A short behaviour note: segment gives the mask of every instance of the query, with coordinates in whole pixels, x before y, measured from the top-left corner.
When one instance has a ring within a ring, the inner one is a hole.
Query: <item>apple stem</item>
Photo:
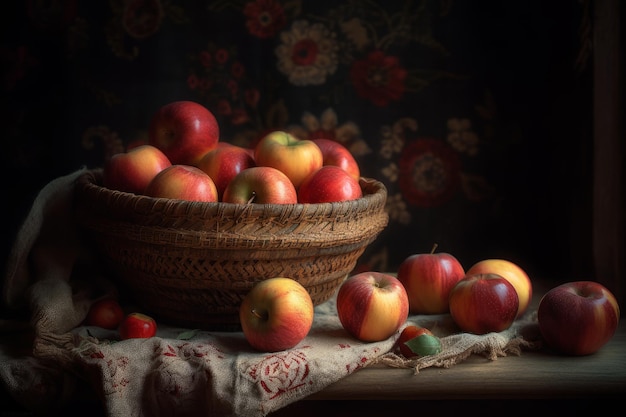
[[[250,198],[247,203],[248,204],[252,203],[256,197],[256,194],[257,193],[253,192],[251,197]]]
[[[253,315],[260,319],[264,319],[263,320],[267,319],[267,315],[263,315],[259,314],[259,313],[256,309],[252,309],[251,312]]]
[[[438,244],[436,243],[434,243],[432,248],[430,254],[433,254],[436,250],[438,246]]]

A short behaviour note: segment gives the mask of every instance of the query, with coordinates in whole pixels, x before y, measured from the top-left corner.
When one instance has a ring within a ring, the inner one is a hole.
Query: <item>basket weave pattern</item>
[[[387,195],[384,185],[377,180],[362,178],[361,183],[364,197],[354,201],[318,204],[253,204],[205,203],[146,197],[112,190],[101,187],[102,170],[85,172],[77,181],[76,194],[78,220],[93,241],[99,253],[122,287],[128,290],[136,303],[158,317],[172,323],[187,326],[220,328],[239,324],[238,312],[241,301],[254,284],[264,279],[279,276],[295,279],[309,291],[315,306],[327,300],[352,270],[365,249],[388,224],[388,216],[384,209]]]

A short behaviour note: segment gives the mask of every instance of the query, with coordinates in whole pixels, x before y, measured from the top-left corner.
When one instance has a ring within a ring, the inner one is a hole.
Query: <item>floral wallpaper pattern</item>
[[[536,230],[533,192],[542,179],[534,168],[533,149],[548,134],[534,131],[529,138],[523,124],[542,116],[541,97],[531,96],[554,80],[542,75],[550,65],[574,72],[568,60],[578,47],[576,32],[584,7],[577,0],[550,6],[539,1],[521,2],[430,0],[410,1],[342,0],[328,1],[280,0],[114,0],[90,2],[76,0],[28,1],[4,4],[3,35],[0,45],[5,134],[4,169],[32,174],[16,176],[12,191],[18,200],[13,212],[17,224],[31,197],[46,181],[84,165],[95,167],[133,141],[145,140],[150,115],[168,101],[186,99],[198,101],[213,111],[220,123],[222,140],[249,147],[272,129],[285,129],[302,138],[328,137],[347,146],[359,161],[363,175],[381,180],[388,187],[389,226],[364,254],[359,269],[392,270],[409,254],[428,251],[437,242],[440,250],[456,254],[465,265],[488,256],[519,257],[521,261],[541,263],[541,250],[534,247],[533,234]],[[552,43],[565,41],[567,45],[555,53]]]

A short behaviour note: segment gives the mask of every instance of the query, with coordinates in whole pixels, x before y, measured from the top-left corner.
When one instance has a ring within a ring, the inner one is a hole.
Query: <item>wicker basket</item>
[[[277,276],[289,277],[298,281],[309,291],[315,305],[326,301],[352,270],[365,249],[387,225],[389,215],[384,211],[387,193],[383,184],[376,180],[361,178],[363,198],[348,202],[316,204],[254,204],[204,203],[147,197],[111,190],[101,186],[102,170],[85,172],[76,182],[77,218],[122,289],[128,292],[134,302],[156,317],[172,324],[199,328],[228,330],[239,326],[238,310],[242,299],[254,284],[264,279]]]

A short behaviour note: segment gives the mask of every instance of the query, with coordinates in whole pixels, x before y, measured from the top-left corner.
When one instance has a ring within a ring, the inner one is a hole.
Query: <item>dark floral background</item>
[[[590,184],[591,90],[589,63],[589,7],[586,1],[487,1],[421,0],[415,1],[193,0],[27,0],[2,3],[2,36],[0,47],[3,140],[1,165],[4,190],[3,253],[7,253],[17,229],[38,190],[50,180],[84,166],[96,167],[131,141],[145,140],[149,118],[160,106],[174,100],[195,100],[207,106],[220,121],[221,140],[248,146],[270,129],[286,129],[303,138],[326,137],[345,144],[359,161],[363,175],[381,180],[388,187],[389,226],[362,256],[358,269],[393,270],[410,254],[430,251],[432,245],[457,256],[466,267],[486,257],[504,257],[520,263],[533,277],[563,280],[589,272],[588,221]]]

